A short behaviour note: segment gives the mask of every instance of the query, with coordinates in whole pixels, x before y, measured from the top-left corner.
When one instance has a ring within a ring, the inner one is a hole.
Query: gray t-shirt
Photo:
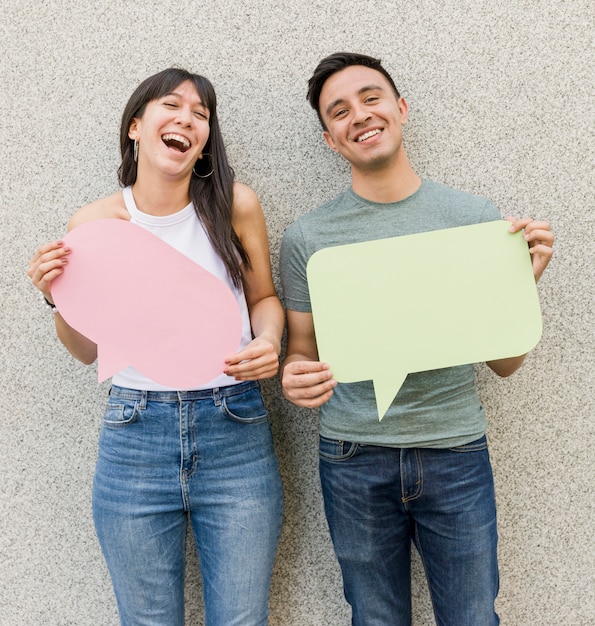
[[[477,394],[472,364],[409,374],[384,418],[379,422],[372,381],[338,384],[331,399],[320,408],[320,434],[329,438],[384,446],[440,448],[466,444],[479,438],[485,433],[486,419]],[[281,246],[281,276],[284,302],[287,309],[303,312],[312,312],[306,274],[308,259],[318,250],[329,247],[492,221],[500,219],[499,211],[491,201],[424,179],[416,192],[402,201],[391,203],[377,203],[366,200],[349,190],[322,206],[301,217],[286,229]]]

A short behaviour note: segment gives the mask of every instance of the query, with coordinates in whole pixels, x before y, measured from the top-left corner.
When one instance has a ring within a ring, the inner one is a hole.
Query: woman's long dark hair
[[[210,81],[204,77],[179,68],[169,68],[144,80],[137,88],[130,98],[123,112],[120,137],[120,145],[122,160],[118,173],[120,184],[125,187],[135,183],[137,176],[137,165],[133,156],[133,143],[128,134],[133,118],[141,118],[148,103],[174,91],[182,83],[188,81],[192,82],[203,103],[208,109],[210,114],[209,121],[210,131],[208,140],[203,150],[205,158],[197,162],[195,169],[204,169],[206,175],[212,169],[214,173],[203,179],[193,173],[190,182],[189,194],[199,218],[202,222],[216,252],[222,260],[235,286],[240,288],[242,284],[241,263],[249,269],[250,261],[248,255],[232,226],[232,215],[234,172],[228,162],[216,113],[216,94]],[[207,162],[202,167],[202,161]]]

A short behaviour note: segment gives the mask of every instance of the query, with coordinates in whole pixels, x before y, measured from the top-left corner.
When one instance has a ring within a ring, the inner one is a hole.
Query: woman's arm
[[[53,241],[40,247],[36,252],[29,263],[28,274],[34,284],[41,292],[48,302],[53,303],[51,292],[51,285],[53,280],[67,270],[69,249],[62,241]],[[85,364],[92,364],[97,359],[97,345],[67,324],[57,309],[54,313],[54,319],[57,335],[62,343],[73,357]],[[109,197],[83,207],[74,213],[68,224],[67,231],[71,230],[78,225],[91,220],[109,218],[130,219],[121,198],[121,192]]]
[[[272,280],[268,240],[265,219],[257,196],[250,188],[237,182],[234,188],[233,227],[250,259],[250,268],[244,268],[243,277],[244,291],[248,307],[254,340],[238,353],[226,359],[226,368],[225,373],[239,380],[254,380],[272,377],[278,372],[281,341],[284,325],[284,314]]]
[[[54,241],[40,247],[31,260],[28,269],[28,274],[34,284],[41,292],[48,302],[53,303],[51,292],[52,281],[63,273],[67,267],[70,250],[62,241]],[[66,323],[60,314],[58,310],[54,310],[54,319],[57,335],[60,340],[72,356],[85,364],[92,364],[97,359],[97,346]]]

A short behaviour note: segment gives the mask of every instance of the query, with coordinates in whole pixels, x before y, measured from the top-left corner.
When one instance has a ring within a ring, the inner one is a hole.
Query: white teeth
[[[357,142],[360,142],[365,140],[381,132],[379,129],[375,129],[368,132],[364,134],[357,138]]]
[[[182,145],[186,148],[190,148],[190,143],[187,138],[177,134],[169,133],[171,134],[166,134],[162,136],[163,141],[176,141]]]

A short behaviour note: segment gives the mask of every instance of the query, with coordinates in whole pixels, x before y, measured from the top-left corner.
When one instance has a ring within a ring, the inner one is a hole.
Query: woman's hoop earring
[[[135,139],[133,145],[133,157],[135,164],[138,160],[138,156],[139,144],[138,139]]]
[[[214,173],[214,169],[211,163],[211,171],[208,173],[204,175],[199,174],[196,170],[195,168],[196,166],[196,162],[192,170],[195,176],[199,177],[197,178],[205,179],[209,177]],[[199,160],[203,158],[205,156],[209,156],[207,157],[211,158],[212,154],[204,153],[199,159]]]

